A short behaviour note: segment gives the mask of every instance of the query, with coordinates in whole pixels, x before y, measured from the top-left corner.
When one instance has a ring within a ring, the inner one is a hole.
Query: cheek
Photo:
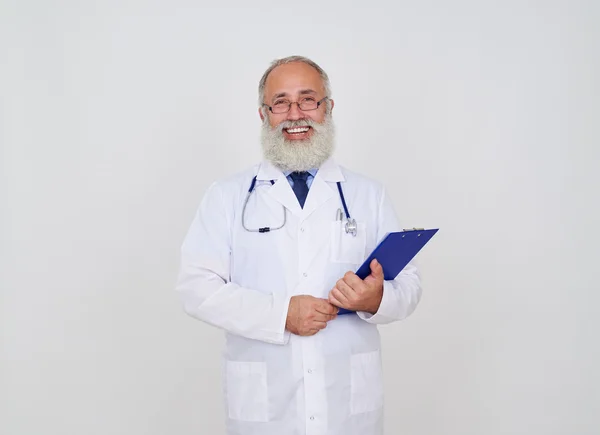
[[[279,117],[275,116],[269,116],[269,119],[268,117],[270,127],[273,128],[277,127],[282,121],[284,120]]]
[[[319,123],[319,124],[323,123],[323,122],[325,118],[325,113],[323,112],[319,112],[317,113],[311,113],[308,117],[315,122]]]

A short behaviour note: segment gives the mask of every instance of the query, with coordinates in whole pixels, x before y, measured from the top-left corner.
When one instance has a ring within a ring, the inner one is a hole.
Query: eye
[[[289,104],[287,100],[276,100],[274,104],[274,106],[278,106],[287,105]]]
[[[307,97],[302,100],[303,103],[312,103],[316,102],[315,98],[311,97]]]

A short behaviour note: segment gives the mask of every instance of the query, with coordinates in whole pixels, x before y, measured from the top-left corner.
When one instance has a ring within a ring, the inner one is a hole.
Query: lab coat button
[[[303,226],[300,230],[302,232],[306,231],[305,230]]]
[[[307,277],[308,275],[305,271],[303,274],[304,277]]]
[[[312,373],[312,369],[308,369],[308,372],[309,374]]]
[[[310,416],[310,420],[314,420],[314,416]]]

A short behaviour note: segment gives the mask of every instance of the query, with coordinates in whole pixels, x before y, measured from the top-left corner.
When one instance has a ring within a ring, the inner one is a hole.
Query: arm
[[[404,319],[413,313],[421,298],[422,292],[418,271],[413,263],[409,263],[397,277],[393,280],[385,280],[383,283],[383,292],[380,304],[375,314],[368,313],[363,311],[358,311],[358,316],[362,319],[370,323],[383,324]],[[377,239],[380,240],[384,237],[386,233],[401,230],[396,214],[390,201],[386,194],[385,189],[382,190],[378,213],[378,228]]]
[[[329,294],[329,300],[333,305],[351,310],[356,311],[359,317],[367,322],[377,324],[389,323],[406,318],[414,311],[421,297],[421,291],[420,282],[416,267],[409,263],[399,275],[393,280],[385,281],[383,267],[374,259],[370,265],[371,273],[363,280],[357,276],[355,272],[349,271],[339,280]],[[391,204],[385,196],[383,188],[378,208],[377,239],[381,240],[387,233],[400,230]]]
[[[284,344],[288,342],[290,332],[285,329],[289,298],[281,294],[271,294],[252,289],[242,287],[230,281],[231,229],[233,217],[223,199],[221,188],[216,184],[212,184],[208,190],[201,203],[185,238],[181,250],[181,264],[176,289],[180,296],[185,311],[188,315],[234,334],[248,338],[276,344]]]

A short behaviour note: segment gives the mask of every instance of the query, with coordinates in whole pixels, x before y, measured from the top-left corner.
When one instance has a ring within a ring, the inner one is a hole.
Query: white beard
[[[264,157],[282,171],[307,171],[313,168],[319,168],[334,152],[334,137],[335,129],[331,114],[327,113],[322,124],[308,119],[293,121],[284,121],[272,129],[266,116],[263,123],[261,133],[261,141]],[[286,139],[283,133],[283,129],[296,127],[309,126],[314,130],[308,139],[291,141]]]

